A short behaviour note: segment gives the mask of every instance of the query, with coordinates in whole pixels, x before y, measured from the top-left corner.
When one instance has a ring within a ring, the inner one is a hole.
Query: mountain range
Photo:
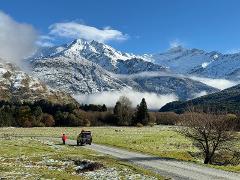
[[[28,59],[31,63],[33,71],[33,76],[39,77],[44,82],[53,88],[60,89],[75,94],[86,94],[107,91],[119,90],[125,88],[136,90],[142,92],[150,92],[160,94],[176,94],[179,98],[184,100],[196,97],[196,95],[203,92],[208,93],[218,92],[218,89],[209,86],[198,81],[193,80],[187,77],[172,75],[172,73],[176,73],[163,63],[163,64],[153,60],[153,57],[158,55],[136,55],[127,53],[123,53],[105,44],[95,41],[91,41],[89,42],[82,39],[77,39],[70,43],[61,46],[51,47],[45,47],[38,50],[32,57]],[[151,75],[156,72],[165,75]],[[174,53],[176,50],[171,49],[169,53]],[[145,72],[144,76],[140,75]]]
[[[203,95],[219,92],[219,89],[208,85],[195,79],[190,76],[205,78],[218,78],[236,81],[239,81],[240,65],[240,53],[232,54],[223,54],[215,51],[209,52],[197,49],[189,49],[178,46],[170,49],[163,53],[159,53],[139,55],[121,52],[106,44],[95,41],[86,41],[82,39],[77,39],[68,44],[51,47],[41,47],[31,56],[24,60],[30,64],[30,76],[18,69],[13,71],[14,76],[11,76],[11,82],[5,78],[7,72],[13,66],[17,68],[9,63],[1,65],[3,70],[1,70],[2,74],[0,78],[1,82],[5,82],[3,89],[8,89],[9,94],[14,95],[13,88],[21,75],[26,76],[30,83],[28,87],[31,91],[39,88],[29,87],[36,82],[41,88],[46,90],[45,95],[53,91],[64,93],[72,95],[87,94],[109,91],[118,91],[122,89],[127,89],[142,92],[148,92],[158,94],[175,94],[179,100],[188,100]],[[6,87],[6,82],[11,85]]]
[[[82,39],[77,39],[70,43],[61,46],[49,47],[41,47],[30,59],[40,59],[48,57],[59,57],[63,56],[72,59],[84,58],[99,65],[107,71],[119,74],[130,74],[148,71],[166,71],[181,74],[193,75],[211,78],[221,78],[235,80],[239,80],[240,78],[239,74],[240,68],[240,53],[230,54],[223,54],[216,51],[208,52],[198,49],[188,49],[181,46],[177,46],[170,49],[163,53],[146,54],[142,55],[136,55],[128,53],[123,53],[105,44],[95,41],[91,41],[89,42]]]
[[[172,71],[176,73],[192,75],[209,78],[220,78],[232,80],[240,80],[240,53],[228,54],[223,54],[216,51],[208,52],[203,50],[195,49],[188,49],[178,46],[171,49],[164,53],[145,55],[148,61],[154,62],[154,63],[168,68]]]

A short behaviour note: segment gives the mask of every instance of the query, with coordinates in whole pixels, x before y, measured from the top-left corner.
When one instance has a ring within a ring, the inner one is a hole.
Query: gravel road
[[[161,175],[171,179],[182,180],[220,180],[224,179],[229,180],[240,180],[240,174],[225,171],[212,168],[206,167],[188,162],[184,162],[173,160],[166,159],[140,153],[133,152],[125,150],[118,148],[106,146],[104,145],[93,144],[91,145],[87,145],[83,147],[89,149],[105,154],[110,155],[117,158],[121,160],[125,160],[135,164],[151,170]],[[77,142],[73,140],[67,140],[67,144],[73,145]]]

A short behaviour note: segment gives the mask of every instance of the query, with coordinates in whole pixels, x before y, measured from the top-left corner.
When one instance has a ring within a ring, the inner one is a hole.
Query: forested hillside
[[[232,87],[219,92],[204,96],[194,99],[187,101],[177,101],[169,103],[164,106],[159,110],[162,112],[173,111],[179,113],[181,113],[187,110],[190,106],[199,107],[206,109],[210,109],[214,111],[222,111],[232,113],[239,113],[240,111],[240,84],[236,86]]]

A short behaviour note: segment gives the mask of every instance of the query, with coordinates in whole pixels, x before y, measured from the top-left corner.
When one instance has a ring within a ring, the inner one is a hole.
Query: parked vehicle
[[[80,131],[82,132],[78,135],[77,139],[77,143],[78,147],[80,144],[81,146],[84,145],[88,144],[91,145],[92,141],[92,136],[91,131]]]

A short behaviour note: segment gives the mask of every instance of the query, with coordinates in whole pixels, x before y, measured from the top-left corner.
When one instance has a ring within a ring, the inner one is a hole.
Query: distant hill
[[[8,63],[0,59],[0,100],[2,100],[12,102],[18,101],[25,102],[32,102],[38,100],[44,99],[55,103],[65,104],[66,103],[73,103],[75,104],[76,102],[69,94],[59,91],[51,89],[46,85],[40,81],[38,79],[31,76],[24,72],[18,67],[14,64]]]
[[[177,101],[169,103],[164,106],[159,110],[162,112],[173,111],[179,113],[181,113],[187,110],[189,106],[199,107],[204,108],[211,108],[212,110],[223,111],[231,112],[236,113],[240,112],[240,84],[236,86],[232,87],[219,92],[207,95],[194,99],[187,101]]]

